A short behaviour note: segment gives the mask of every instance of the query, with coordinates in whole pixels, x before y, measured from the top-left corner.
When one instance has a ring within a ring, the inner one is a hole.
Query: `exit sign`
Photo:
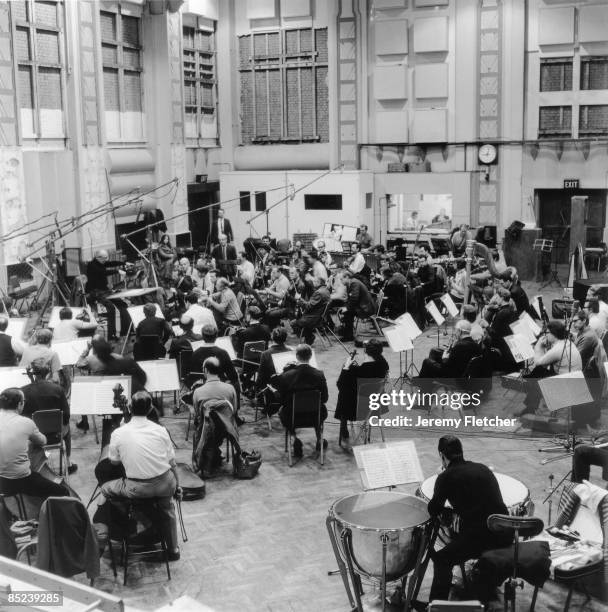
[[[579,187],[579,179],[565,179],[563,182],[563,188],[566,189],[578,189]]]

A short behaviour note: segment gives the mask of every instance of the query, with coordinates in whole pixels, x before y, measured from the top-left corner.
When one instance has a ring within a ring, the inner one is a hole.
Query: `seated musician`
[[[426,245],[420,245],[417,253],[416,272],[422,291],[424,297],[427,297],[437,292],[437,277],[430,254]]]
[[[366,285],[357,278],[349,271],[342,273],[343,281],[347,289],[347,296],[346,309],[343,316],[343,322],[344,324],[342,341],[352,341],[354,337],[353,333],[354,317],[366,318],[373,314],[375,310],[375,305],[372,297]]]
[[[247,310],[247,316],[248,322],[247,326],[236,331],[231,338],[238,358],[242,358],[243,354],[244,345],[249,342],[261,341],[268,342],[271,336],[271,331],[268,326],[261,322],[262,316],[260,309],[256,306],[250,306]]]
[[[339,391],[336,405],[335,418],[340,421],[340,438],[349,439],[348,422],[357,420],[357,404],[358,396],[357,381],[363,379],[383,379],[388,375],[389,366],[382,354],[383,350],[382,342],[373,338],[366,342],[364,352],[367,359],[361,363],[356,363],[353,355],[347,359],[336,383]]]
[[[14,367],[20,359],[23,353],[24,347],[20,340],[6,333],[9,322],[9,318],[0,314],[0,367]]]
[[[211,256],[214,262],[214,266],[218,271],[221,276],[231,279],[236,275],[237,253],[235,247],[228,243],[227,235],[221,235],[219,238],[219,244],[212,249]]]
[[[318,260],[328,269],[332,262],[332,258],[330,254],[327,250],[326,243],[322,240],[318,240],[316,245],[316,249],[315,249]]]
[[[173,333],[169,322],[164,319],[163,317],[157,316],[157,311],[156,304],[148,303],[143,306],[144,319],[139,322],[136,328],[136,338],[140,338],[143,336],[157,336],[160,342],[162,343],[166,342]]]
[[[202,335],[198,334],[193,331],[194,323],[193,319],[189,316],[185,314],[180,317],[179,326],[182,331],[181,335],[171,338],[165,345],[170,359],[177,359],[179,355],[182,351],[191,351],[192,347],[191,342],[201,341]],[[213,327],[216,325],[214,320]]]
[[[455,326],[454,337],[455,341],[447,353],[440,354],[436,349],[431,349],[429,357],[424,360],[420,369],[419,377],[421,386],[426,385],[425,381],[441,379],[462,379],[472,358],[482,355],[482,350],[479,344],[471,338],[471,322],[460,319]]]
[[[114,290],[125,289],[123,290],[132,289],[144,288],[148,286],[148,280],[145,271],[142,267],[138,268],[134,262],[127,261],[124,265],[124,270],[119,270],[119,274],[121,279],[119,283],[114,286]]]
[[[120,261],[110,261],[107,250],[99,250],[95,253],[95,257],[87,264],[86,273],[87,281],[85,289],[89,304],[101,303],[107,311],[107,317],[108,335],[109,339],[115,339],[116,335],[116,308],[113,302],[107,298],[111,288],[108,281],[108,277],[116,273],[118,267],[124,264]],[[122,332],[125,333],[129,322],[121,317],[121,322]]]
[[[451,250],[456,257],[464,255],[466,248],[466,244],[468,240],[472,240],[473,236],[466,224],[461,224],[460,226],[453,229],[450,236]]]
[[[171,244],[170,237],[168,234],[164,234],[161,238],[158,247],[155,252],[159,274],[163,285],[170,285],[172,279],[173,263],[176,257],[176,249]]]
[[[307,257],[309,267],[312,278],[318,278],[324,280],[326,284],[328,278],[328,274],[327,269],[324,264],[320,261],[318,256],[316,252],[311,252]]]
[[[362,274],[366,265],[365,259],[361,251],[360,244],[356,243],[352,245],[353,256],[351,257],[352,261],[350,263],[348,267],[348,271],[352,273],[352,275],[358,276]]]
[[[312,345],[314,341],[314,329],[320,322],[324,311],[330,300],[330,294],[322,278],[313,278],[312,283],[313,283],[314,291],[309,300],[305,300],[301,296],[298,302],[302,310],[302,316],[296,320],[291,322],[293,332],[297,335],[302,333],[307,344]]]
[[[531,307],[527,295],[519,282],[516,269],[512,267],[509,267],[497,277],[503,287],[509,290],[512,299],[515,304],[518,317],[522,312],[526,312],[534,319],[538,319],[538,315],[535,310]]]
[[[279,325],[282,319],[292,320],[296,315],[296,309],[298,302],[298,297],[299,293],[298,286],[302,287],[303,283],[300,279],[297,269],[293,267],[289,268],[287,281],[288,281],[287,289],[283,295],[282,299],[269,307],[264,313],[264,320],[272,330]]]
[[[477,308],[471,304],[463,304],[461,311],[461,315],[463,319],[471,323],[471,338],[478,343],[482,343],[487,337],[484,329],[477,320]]]
[[[53,342],[62,342],[76,340],[82,332],[83,336],[87,331],[91,332],[99,326],[96,322],[91,322],[87,312],[83,311],[81,316],[74,318],[72,309],[66,306],[60,309],[59,314],[59,322],[53,330]]]
[[[201,414],[203,405],[209,400],[228,401],[232,407],[238,426],[244,422],[238,418],[238,403],[237,392],[233,385],[222,381],[220,377],[222,370],[219,360],[215,357],[208,357],[203,364],[203,371],[205,380],[204,384],[196,387],[193,394],[193,405],[191,409],[193,412],[193,416]]]
[[[346,286],[343,281],[343,270],[339,269],[332,274],[328,280],[327,286],[330,291],[330,308],[341,307],[346,304],[347,296],[348,295]]]
[[[194,379],[195,373],[202,373],[205,360],[210,357],[215,357],[219,361],[220,367],[220,380],[228,380],[237,391],[237,403],[240,390],[240,385],[237,372],[227,351],[220,347],[215,345],[215,341],[217,337],[217,328],[214,326],[206,325],[202,329],[203,344],[194,351],[191,361],[191,371]]]
[[[112,431],[109,447],[109,459],[113,465],[123,464],[126,477],[106,482],[101,485],[102,501],[99,505],[103,506],[108,498],[120,498],[141,499],[154,498],[158,500],[162,521],[159,526],[167,544],[169,561],[177,561],[180,557],[180,550],[178,544],[175,510],[172,498],[178,489],[179,485],[174,449],[171,439],[166,429],[146,417],[154,409],[151,396],[145,391],[133,393],[131,407],[131,420]]]
[[[255,279],[255,267],[253,263],[248,259],[245,251],[240,251],[237,255],[237,275],[246,282],[252,287],[254,283]]]
[[[356,239],[360,246],[361,250],[367,250],[372,247],[374,242],[373,238],[369,232],[367,224],[361,224],[357,232]]]
[[[260,355],[260,362],[256,379],[256,394],[264,393],[265,414],[271,414],[269,409],[273,399],[273,393],[265,388],[271,383],[271,379],[276,375],[276,370],[272,359],[272,355],[290,351],[290,348],[285,344],[287,339],[287,330],[283,327],[276,327],[271,334],[271,343],[268,348]]]
[[[265,289],[261,289],[258,293],[267,296],[268,300],[268,306],[280,304],[284,299],[290,286],[290,280],[285,274],[282,267],[274,265],[271,269],[271,283],[269,287]]]
[[[487,332],[490,340],[491,346],[499,351],[501,355],[500,369],[509,372],[515,371],[518,367],[504,338],[513,334],[510,325],[519,319],[511,299],[510,291],[503,287],[499,287],[491,300],[486,312],[486,320],[488,323]]]
[[[204,281],[209,269],[202,258],[198,258],[196,263],[191,273],[191,277],[194,284],[193,290],[200,293],[200,292],[204,291]]]
[[[69,491],[64,486],[46,478],[32,468],[28,454],[30,448],[33,455],[43,454],[42,447],[47,443],[47,439],[38,429],[32,420],[21,415],[24,405],[24,395],[21,389],[15,388],[7,388],[0,393],[0,493],[7,495],[22,494],[45,498],[52,496],[69,496]]]
[[[584,480],[589,480],[591,465],[602,467],[602,478],[608,481],[608,446],[605,442],[597,445],[584,444],[580,444],[575,447],[572,462],[572,481],[581,483]]]
[[[456,303],[463,303],[466,292],[466,261],[458,261],[456,265],[456,274],[448,279],[448,283],[449,293],[452,299]]]
[[[24,395],[24,405],[21,415],[30,419],[34,413],[41,410],[60,410],[62,414],[62,436],[64,443],[68,467],[68,474],[74,473],[77,469],[77,465],[70,462],[71,452],[70,408],[66,393],[60,385],[47,379],[49,372],[48,364],[43,360],[39,359],[33,361],[31,365],[31,372],[34,377],[34,382],[21,388]]]
[[[467,560],[477,558],[487,550],[510,546],[513,536],[492,533],[487,526],[487,519],[492,514],[507,514],[507,508],[503,500],[498,482],[492,471],[486,465],[464,460],[462,442],[452,434],[439,438],[438,449],[444,471],[439,474],[435,483],[433,496],[428,505],[428,511],[431,516],[439,518],[446,513],[446,502],[450,503],[454,513],[460,518],[460,530],[444,548],[431,554],[433,562],[433,579],[428,600],[448,600],[452,582],[452,570],[455,565],[459,565]],[[479,598],[485,602],[490,599],[491,593],[479,592]]]
[[[210,294],[215,292],[218,288],[216,287],[218,278],[217,274],[217,270],[213,268],[210,268],[204,278],[203,285],[202,289]]]
[[[240,326],[243,315],[238,303],[236,296],[230,287],[230,283],[226,278],[220,277],[217,281],[217,290],[218,292],[208,297],[203,297],[203,304],[207,306],[213,310],[218,329],[223,330],[232,325]]]
[[[185,302],[185,296],[189,294],[195,286],[191,276],[191,271],[190,262],[187,257],[183,257],[179,260],[177,270],[174,276],[174,286],[170,289],[175,296],[178,304],[183,309]]]
[[[51,347],[51,341],[54,333],[48,328],[38,329],[35,333],[35,344],[28,345],[24,348],[19,365],[26,368],[31,365],[34,360],[42,359],[49,367],[50,377],[54,382],[60,382],[61,363],[58,355]]]
[[[547,325],[546,331],[537,341],[535,347],[534,367],[529,374],[524,375],[525,378],[534,379],[544,378],[566,372],[582,371],[582,360],[579,352],[572,340],[566,337],[567,333],[564,323],[558,320],[551,320]],[[542,395],[539,386],[531,380],[527,387],[527,391],[523,409],[518,416],[536,412]]]
[[[299,344],[295,352],[296,363],[292,366],[287,366],[283,372],[273,379],[273,385],[278,391],[281,403],[280,418],[283,425],[286,429],[291,429],[294,437],[293,450],[294,457],[301,457],[303,453],[302,441],[297,438],[295,430],[293,429],[292,416],[293,397],[299,391],[305,391],[318,390],[321,395],[321,423],[327,418],[327,409],[325,404],[328,400],[328,389],[326,380],[322,371],[313,367],[309,363],[312,357],[312,348],[306,344]],[[317,442],[317,450],[320,450],[321,440],[321,432],[316,430]],[[323,439],[324,448],[327,448],[327,441]]]
[[[192,292],[186,296],[186,303],[187,309],[183,314],[193,319],[195,326],[215,325],[215,319],[212,311],[199,303],[199,294]]]
[[[385,300],[383,305],[386,316],[390,319],[395,319],[406,312],[407,302],[407,282],[405,277],[402,273],[398,271],[398,267],[393,268],[392,266],[386,265],[381,270],[385,283],[383,288]]]

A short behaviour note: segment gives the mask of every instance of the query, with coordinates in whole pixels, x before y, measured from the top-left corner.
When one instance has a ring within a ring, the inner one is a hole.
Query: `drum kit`
[[[446,545],[459,530],[459,518],[453,514],[449,526],[441,528],[429,515],[427,505],[433,495],[437,473],[423,481],[414,496],[392,491],[369,491],[344,497],[338,500],[330,507],[326,523],[331,543],[352,611],[362,612],[362,577],[379,586],[381,592],[382,610],[385,610],[387,582],[401,581],[401,592],[406,595],[404,610],[408,611],[419,592],[436,538]],[[508,475],[495,473],[504,502],[512,516],[532,516],[534,509],[529,490],[523,483]]]

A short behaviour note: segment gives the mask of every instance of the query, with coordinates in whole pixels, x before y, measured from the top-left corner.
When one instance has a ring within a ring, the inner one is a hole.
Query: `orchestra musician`
[[[355,317],[366,318],[375,312],[375,305],[372,297],[367,287],[359,278],[355,278],[350,271],[345,271],[342,275],[343,282],[347,289],[347,296],[346,309],[343,315],[343,335],[340,341],[350,341],[354,340],[353,330],[354,320]]]
[[[183,314],[193,319],[193,324],[197,326],[211,325],[215,325],[215,319],[212,311],[199,303],[200,296],[193,291],[186,296],[186,302],[187,308]]]
[[[340,421],[340,439],[349,439],[348,421],[357,421],[358,381],[373,379],[381,380],[385,379],[389,371],[389,366],[382,354],[383,348],[379,340],[372,338],[364,344],[365,361],[358,363],[353,354],[347,359],[336,383],[339,390],[334,417]]]
[[[309,300],[305,300],[303,297],[296,293],[296,298],[302,311],[302,316],[296,320],[291,322],[292,329],[296,335],[303,334],[307,345],[312,345],[314,342],[314,329],[320,323],[321,318],[330,299],[330,294],[322,278],[315,277],[312,281],[314,291]]]
[[[501,355],[501,369],[507,372],[512,372],[517,370],[517,365],[512,354],[504,338],[513,334],[510,325],[518,320],[518,316],[511,298],[509,290],[504,287],[499,287],[488,305],[486,312],[486,320],[488,324],[486,330],[489,337],[491,346],[499,351]]]
[[[310,252],[307,257],[307,261],[312,277],[322,279],[326,283],[328,279],[328,274],[327,269],[323,263],[319,259],[319,255],[315,252]]]
[[[185,306],[185,297],[194,289],[194,283],[191,276],[191,271],[190,262],[187,257],[182,257],[178,263],[177,271],[174,274],[174,286],[171,287],[171,291],[174,295],[179,307],[183,309]]]
[[[287,290],[276,306],[268,308],[264,314],[264,320],[272,330],[279,324],[282,319],[286,319],[291,320],[296,318],[296,312],[298,308],[298,302],[305,287],[304,283],[300,278],[297,268],[291,267],[288,272],[289,277]]]
[[[212,226],[210,239],[212,245],[216,245],[221,244],[221,236],[225,235],[229,243],[233,243],[234,237],[230,221],[224,216],[224,209],[219,208],[217,212],[217,217]]]
[[[211,256],[214,262],[214,267],[218,270],[219,274],[231,280],[236,274],[237,255],[236,248],[232,245],[228,243],[228,239],[226,235],[223,234],[219,236],[219,244],[214,247],[211,252]]]
[[[319,239],[316,243],[316,248],[312,251],[316,253],[317,257],[320,262],[328,269],[332,262],[332,258],[330,254],[327,250],[325,241]],[[307,254],[303,254],[302,257],[303,257]]]
[[[242,279],[248,283],[251,288],[254,284],[255,276],[255,267],[252,262],[248,259],[245,251],[240,251],[237,255],[237,275]]]
[[[473,236],[466,224],[461,224],[460,226],[453,229],[450,238],[451,250],[456,257],[464,255],[467,243],[468,240],[472,240]]]
[[[164,234],[161,238],[158,247],[155,251],[159,275],[164,284],[169,285],[172,279],[173,263],[177,256],[175,248],[171,244],[170,237],[168,234]]]
[[[89,304],[101,303],[107,311],[107,319],[108,337],[110,340],[117,339],[116,332],[116,309],[115,305],[108,297],[111,290],[108,277],[116,273],[117,268],[124,264],[120,261],[110,261],[108,252],[102,249],[95,252],[95,257],[87,265],[86,271],[87,281],[85,289]],[[127,325],[122,331],[126,334],[126,329],[128,328],[128,321],[121,319],[121,326]]]
[[[193,331],[194,321],[190,316],[184,314],[180,317],[179,324],[182,334],[171,338],[165,345],[170,359],[179,359],[179,354],[183,351],[192,351],[192,342],[200,341],[203,337]],[[215,325],[215,320],[212,324]]]
[[[24,348],[22,343],[16,338],[6,333],[9,323],[9,317],[0,314],[0,367],[8,366],[9,367],[15,366],[22,356]]]
[[[356,239],[359,244],[361,249],[364,250],[370,249],[373,245],[374,241],[372,236],[368,231],[368,226],[365,224],[361,224],[357,232]]]
[[[53,342],[60,342],[76,340],[81,333],[91,332],[98,327],[97,322],[91,322],[87,310],[83,311],[81,316],[73,319],[73,312],[70,307],[66,306],[59,310],[59,322],[55,327],[53,331]]]
[[[287,330],[283,327],[276,327],[271,334],[271,343],[267,350],[263,351],[260,357],[260,362],[256,379],[256,394],[264,390],[265,407],[265,414],[271,414],[268,410],[273,398],[273,394],[265,391],[266,386],[270,384],[272,378],[277,374],[271,355],[286,352],[292,350],[286,345],[287,335]]]
[[[355,242],[352,247],[353,254],[349,261],[348,271],[355,275],[361,275],[366,265],[365,258],[361,252],[361,248],[359,244]]]
[[[580,483],[584,480],[589,480],[590,474],[590,465],[602,467],[602,478],[608,481],[608,446],[605,442],[597,445],[582,444],[575,446],[572,462],[572,481]]]
[[[238,303],[236,296],[230,287],[230,282],[225,278],[219,277],[216,284],[217,292],[210,296],[205,296],[202,298],[203,304],[209,307],[213,310],[218,329],[223,330],[232,325],[240,326],[243,315]]]
[[[268,305],[277,305],[283,301],[290,287],[290,281],[285,274],[283,268],[274,264],[271,269],[271,275],[270,277],[271,283],[268,288],[262,289],[258,292],[268,298]]]
[[[407,304],[407,293],[408,289],[406,279],[396,265],[394,270],[392,266],[387,265],[382,267],[381,271],[384,281],[384,285],[383,290],[385,299],[384,310],[388,318],[395,319],[406,312]]]
[[[535,310],[531,307],[527,295],[519,282],[516,269],[512,267],[509,267],[497,277],[503,287],[509,290],[512,299],[515,305],[518,316],[525,312],[529,314],[534,319],[538,319],[538,315]]]

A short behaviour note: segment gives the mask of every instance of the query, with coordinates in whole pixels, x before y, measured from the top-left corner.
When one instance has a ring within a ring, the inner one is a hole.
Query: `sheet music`
[[[434,320],[437,325],[440,326],[445,322],[445,319],[437,307],[437,306],[433,300],[430,300],[426,305],[427,310]]]
[[[406,332],[408,337],[412,340],[416,338],[422,334],[422,332],[414,320],[410,313],[405,313],[395,320],[395,322],[398,326],[403,328]]]
[[[69,306],[72,312],[72,318],[75,319],[85,311],[89,314],[90,322],[94,323],[96,320],[90,308],[78,307],[73,307]],[[47,327],[51,328],[55,328],[60,322],[59,313],[63,307],[53,307],[52,309],[50,318]]]
[[[228,354],[231,360],[238,359],[232,343],[230,336],[220,336],[215,340],[214,344],[219,347],[225,350]]]
[[[85,338],[71,341],[61,342],[54,343],[51,348],[58,354],[61,365],[73,365],[77,362],[79,358],[84,352],[87,347],[89,340]]]
[[[450,316],[455,317],[459,317],[459,311],[456,305],[451,297],[448,293],[445,293],[440,299],[446,307]]]
[[[136,306],[132,306],[127,308],[128,313],[131,318],[133,324],[133,328],[136,329],[138,325],[145,317],[143,310],[145,305],[138,305]],[[159,305],[155,303],[156,311],[156,316],[160,318],[164,318],[164,315]]]
[[[113,407],[114,398],[113,389],[116,384],[120,383],[124,389],[123,393],[127,398],[131,398],[131,376],[78,376],[72,381],[70,399],[70,407],[71,413],[81,415],[98,415],[123,414],[120,410]]]
[[[181,385],[179,379],[177,364],[175,359],[162,359],[160,360],[141,361],[137,364],[145,371],[147,378],[145,387],[148,392],[176,391],[180,389]]]
[[[183,335],[183,333],[184,333],[182,329],[179,325],[174,325],[176,326],[172,326],[172,329],[174,336],[178,337]],[[200,325],[194,325],[193,328],[193,332],[196,334],[200,335],[202,330],[203,324],[198,324]]]
[[[525,322],[533,333],[536,339],[541,333],[542,329],[527,312],[522,312],[518,319]]]
[[[545,378],[538,381],[545,402],[549,411],[554,412],[563,408],[571,407],[573,411],[579,406],[594,401],[592,397],[582,371],[576,371]]]
[[[137,288],[129,289],[112,294],[107,297],[111,300],[118,299],[126,299],[130,298],[139,297],[149,294],[155,293],[159,290],[155,287],[151,287],[147,288]]]
[[[354,447],[355,457],[360,473],[364,490],[374,489],[410,483],[422,482],[424,478],[414,441],[409,440],[397,442],[363,445]]]
[[[271,355],[275,370],[278,374],[282,373],[285,368],[288,364],[296,362],[295,352],[292,347],[287,347],[291,350],[279,353],[275,353]],[[309,362],[309,365],[318,369],[318,364],[316,358],[315,350],[312,350],[312,356]]]
[[[8,320],[9,322],[5,333],[10,336],[18,340],[22,340],[27,323],[28,319],[22,318],[9,318]]]
[[[534,358],[534,351],[527,337],[520,334],[513,334],[515,335],[507,336],[504,338],[511,353],[516,363],[521,363]]]
[[[512,331],[514,335],[522,336],[530,345],[536,341],[536,337],[528,325],[526,321],[522,320],[518,320],[508,325]]]
[[[395,352],[399,352],[413,350],[414,347],[412,341],[403,327],[399,326],[389,327],[382,330],[391,348]]]
[[[0,391],[11,387],[15,387],[19,388],[31,383],[24,367],[0,367]]]

